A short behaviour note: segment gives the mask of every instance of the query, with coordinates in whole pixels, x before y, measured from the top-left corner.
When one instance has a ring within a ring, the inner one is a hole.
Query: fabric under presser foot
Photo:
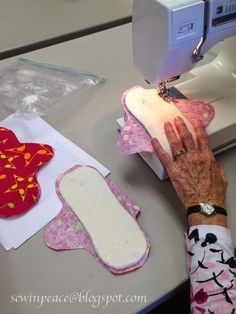
[[[177,99],[172,99],[172,101],[167,103],[160,97],[155,89],[145,89],[139,86],[136,86],[126,91],[122,97],[122,103],[124,112],[126,116],[125,126],[122,129],[119,137],[118,144],[119,152],[123,155],[127,155],[144,152],[154,152],[151,143],[151,137],[156,137],[167,151],[172,156],[167,139],[164,133],[164,123],[168,121],[174,122],[172,121],[177,115],[182,117],[195,138],[195,133],[191,124],[197,119],[206,127],[214,117],[215,112],[213,106],[201,100]]]

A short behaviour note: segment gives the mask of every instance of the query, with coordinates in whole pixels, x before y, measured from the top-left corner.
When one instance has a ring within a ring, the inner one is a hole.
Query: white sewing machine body
[[[187,75],[191,78],[179,85],[177,80],[175,86],[186,98],[203,100],[212,104],[215,109],[215,117],[207,129],[213,150],[218,153],[236,145],[236,27],[236,0],[134,0],[133,13],[133,53],[134,63],[144,76],[147,81],[155,85],[173,78],[191,70]],[[224,40],[217,57],[210,63],[192,69],[207,51],[222,40]],[[142,154],[143,158],[162,180],[168,176],[159,160],[153,156]]]

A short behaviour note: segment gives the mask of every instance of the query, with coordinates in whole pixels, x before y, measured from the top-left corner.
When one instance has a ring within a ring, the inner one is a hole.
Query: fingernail
[[[152,138],[151,140],[151,144],[154,145],[157,143],[159,143],[159,142],[156,138]]]
[[[180,116],[176,116],[178,117],[174,117],[176,118],[174,120],[175,124],[177,123],[178,124],[183,124],[184,122],[184,121]]]
[[[176,116],[175,119],[177,121],[181,121],[182,123],[183,120],[180,116]]]
[[[164,125],[164,127],[169,129],[170,127],[171,129],[172,125],[170,122],[166,122]]]
[[[201,120],[195,119],[192,120],[192,124],[196,129],[196,127],[200,127],[204,125],[202,124]]]
[[[198,125],[198,120],[194,119],[191,119],[191,122],[194,128],[196,128]]]

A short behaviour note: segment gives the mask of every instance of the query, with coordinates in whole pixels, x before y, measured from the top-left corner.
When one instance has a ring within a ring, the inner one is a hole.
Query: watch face
[[[203,213],[208,216],[212,215],[213,214],[215,210],[214,206],[210,203],[202,203],[200,204],[202,213]]]

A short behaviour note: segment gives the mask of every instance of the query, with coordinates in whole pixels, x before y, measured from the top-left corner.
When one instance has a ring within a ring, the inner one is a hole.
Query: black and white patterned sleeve
[[[214,314],[236,314],[236,261],[234,255],[234,249],[232,244],[231,231],[228,229],[220,226],[212,225],[199,225],[191,227],[185,234],[185,237],[187,249],[187,263],[191,286],[191,314]]]

